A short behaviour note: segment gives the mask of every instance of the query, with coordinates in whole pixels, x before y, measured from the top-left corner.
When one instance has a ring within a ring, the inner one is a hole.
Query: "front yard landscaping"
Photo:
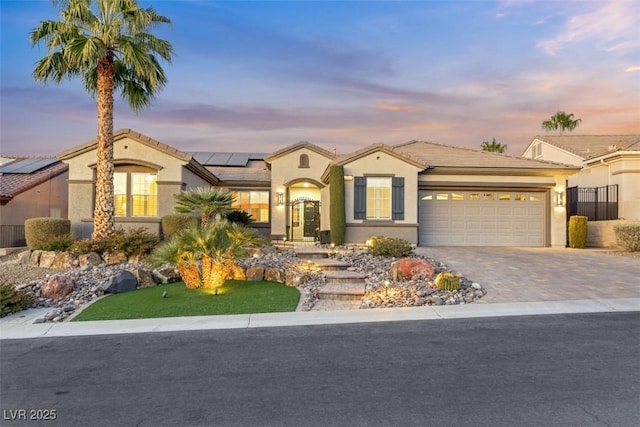
[[[301,294],[297,289],[280,283],[267,281],[246,281],[228,280],[218,291],[218,295],[214,295],[214,290],[205,288],[189,289],[181,282],[141,289],[135,291],[112,295],[102,298],[89,306],[73,319],[73,321],[130,319],[209,315],[242,314],[280,312],[294,312]]]

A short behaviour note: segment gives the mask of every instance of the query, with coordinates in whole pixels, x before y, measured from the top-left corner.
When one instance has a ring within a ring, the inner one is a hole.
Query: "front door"
[[[303,237],[307,238],[311,237],[315,239],[317,236],[317,225],[319,222],[318,202],[309,201],[304,203],[304,222]]]
[[[291,221],[291,238],[295,241],[314,241],[318,239],[319,223],[320,225],[319,201],[301,200],[292,202]]]

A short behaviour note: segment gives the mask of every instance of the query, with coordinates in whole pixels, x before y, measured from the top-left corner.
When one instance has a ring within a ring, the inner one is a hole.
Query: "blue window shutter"
[[[366,177],[360,177],[356,176],[354,179],[354,219],[366,219]]]
[[[392,220],[404,220],[404,177],[392,177]]]

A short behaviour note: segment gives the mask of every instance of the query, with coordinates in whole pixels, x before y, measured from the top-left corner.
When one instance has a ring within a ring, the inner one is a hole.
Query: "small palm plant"
[[[221,219],[228,213],[232,211],[232,204],[234,200],[232,193],[224,189],[212,187],[196,187],[175,195],[176,203],[175,210],[180,213],[198,213],[201,219],[200,224],[202,229],[206,228],[212,218]]]
[[[203,287],[216,289],[222,286],[225,280],[239,277],[241,270],[236,264],[236,260],[246,255],[246,248],[264,245],[264,239],[256,230],[225,221],[208,223],[205,228],[193,227],[179,234],[166,243],[156,248],[151,257],[153,263],[157,265],[168,262],[177,264],[181,276],[187,288],[199,288]]]

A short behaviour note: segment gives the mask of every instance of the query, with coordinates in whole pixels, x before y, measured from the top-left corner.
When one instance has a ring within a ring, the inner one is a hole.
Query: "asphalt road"
[[[0,425],[8,426],[488,426],[639,426],[640,418],[640,313],[617,313],[421,321],[366,324],[161,333],[1,341]],[[47,417],[56,420],[34,420]]]

